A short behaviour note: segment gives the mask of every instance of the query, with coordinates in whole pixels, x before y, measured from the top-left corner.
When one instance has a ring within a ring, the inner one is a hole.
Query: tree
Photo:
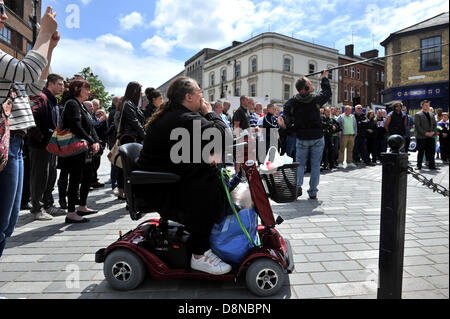
[[[99,76],[93,73],[90,67],[87,67],[77,74],[89,82],[91,86],[90,90],[91,94],[90,99],[97,99],[101,102],[102,108],[108,108],[111,103],[113,96],[108,92],[107,92],[105,87],[103,83],[99,78]]]

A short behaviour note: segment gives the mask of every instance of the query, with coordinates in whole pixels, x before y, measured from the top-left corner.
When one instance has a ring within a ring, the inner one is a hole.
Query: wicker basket
[[[264,182],[269,197],[273,200],[278,203],[283,203],[292,202],[297,199],[297,180],[299,163],[292,163],[294,164],[284,165],[277,168],[276,172],[270,174],[266,174],[262,172],[259,172]]]

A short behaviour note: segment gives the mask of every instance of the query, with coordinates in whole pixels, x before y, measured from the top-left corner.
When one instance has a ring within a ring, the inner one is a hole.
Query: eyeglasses
[[[0,13],[2,16],[6,15],[6,8],[4,4],[5,3],[0,3]]]

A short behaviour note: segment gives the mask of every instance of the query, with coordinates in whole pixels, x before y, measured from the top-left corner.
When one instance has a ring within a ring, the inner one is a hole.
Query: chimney
[[[238,46],[239,45],[243,43],[238,41],[233,41],[232,43],[232,47]]]
[[[352,44],[345,46],[345,54],[346,56],[353,57],[354,55],[354,45]]]
[[[378,55],[379,51],[376,49],[372,50],[369,51],[363,52],[360,54],[362,58],[363,57],[367,59],[378,57]]]

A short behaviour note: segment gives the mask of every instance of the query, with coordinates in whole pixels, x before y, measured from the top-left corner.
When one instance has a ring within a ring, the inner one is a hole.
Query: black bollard
[[[379,259],[378,288],[377,299],[401,299],[402,291],[403,262],[404,254],[406,206],[407,188],[408,154],[399,152],[404,143],[404,139],[398,135],[393,135],[388,140],[388,145],[391,147],[392,153],[385,153],[381,154],[383,167],[382,172],[382,186],[380,234]]]

